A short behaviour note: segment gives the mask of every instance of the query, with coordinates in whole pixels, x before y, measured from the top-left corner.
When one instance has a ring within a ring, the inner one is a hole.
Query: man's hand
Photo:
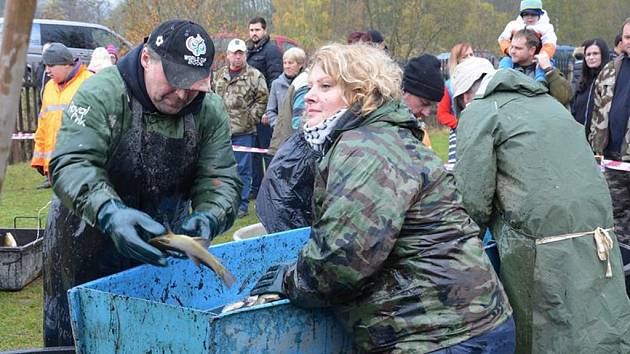
[[[537,55],[535,55],[535,58],[538,65],[541,69],[546,71],[548,68],[552,68],[552,65],[549,57],[546,52],[541,52]]]
[[[269,125],[269,119],[267,114],[265,112],[261,118],[261,123],[265,125]]]
[[[165,256],[161,251],[145,242],[150,238],[162,235],[166,233],[166,229],[154,220],[147,214],[141,211],[128,207],[118,200],[108,200],[99,210],[97,217],[97,223],[100,230],[111,238],[119,253],[129,258],[159,266],[166,266],[166,260]]]
[[[224,230],[219,230],[219,224],[218,219],[214,215],[207,211],[195,211],[183,221],[180,231],[183,234],[191,236],[200,237],[211,240]]]

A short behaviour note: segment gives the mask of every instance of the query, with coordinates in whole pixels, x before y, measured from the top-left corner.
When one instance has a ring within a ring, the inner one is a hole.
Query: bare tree
[[[104,21],[108,17],[111,10],[110,2],[107,0],[47,0],[38,8],[37,17],[43,18],[67,20],[100,23]]]

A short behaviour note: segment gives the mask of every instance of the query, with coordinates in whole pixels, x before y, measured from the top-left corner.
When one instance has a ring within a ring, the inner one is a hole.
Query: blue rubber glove
[[[154,220],[147,214],[141,211],[128,207],[119,200],[110,200],[101,206],[97,215],[97,224],[100,230],[105,234],[110,236],[119,253],[129,258],[158,266],[166,266],[166,259],[164,254],[159,250],[146,242],[148,239],[165,234],[167,230],[160,224]]]
[[[283,287],[283,282],[285,274],[288,270],[291,264],[277,264],[270,267],[266,272],[256,283],[250,292],[250,296],[266,294],[276,294],[282,297],[287,297]]]
[[[219,226],[219,222],[216,216],[207,211],[196,211],[187,217],[183,222],[180,228],[180,232],[185,235],[205,238],[211,240],[224,231],[224,227]]]

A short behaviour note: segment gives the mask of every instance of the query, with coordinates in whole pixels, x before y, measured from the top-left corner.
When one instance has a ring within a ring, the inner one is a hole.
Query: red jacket
[[[444,94],[442,100],[438,103],[437,110],[437,119],[440,124],[450,127],[452,129],[456,129],[458,122],[458,120],[452,112],[451,105],[451,98],[447,88],[445,85]]]

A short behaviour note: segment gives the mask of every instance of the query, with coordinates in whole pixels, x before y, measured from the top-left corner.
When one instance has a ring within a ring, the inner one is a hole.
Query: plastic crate
[[[18,247],[0,247],[0,290],[18,291],[23,288],[39,276],[42,270],[42,237],[45,230],[39,229],[23,229],[19,228],[7,229],[0,229],[0,245],[2,245],[7,232],[11,233],[15,239]]]
[[[199,269],[189,260],[170,259],[166,268],[145,265],[75,287],[68,291],[72,325],[77,353],[318,353],[352,353],[351,339],[327,310],[306,310],[295,307],[285,300],[220,314],[217,309],[246,297],[256,281],[271,264],[294,260],[310,235],[309,227],[211,247],[210,250],[238,279],[231,289],[225,288],[221,281],[208,269]]]

